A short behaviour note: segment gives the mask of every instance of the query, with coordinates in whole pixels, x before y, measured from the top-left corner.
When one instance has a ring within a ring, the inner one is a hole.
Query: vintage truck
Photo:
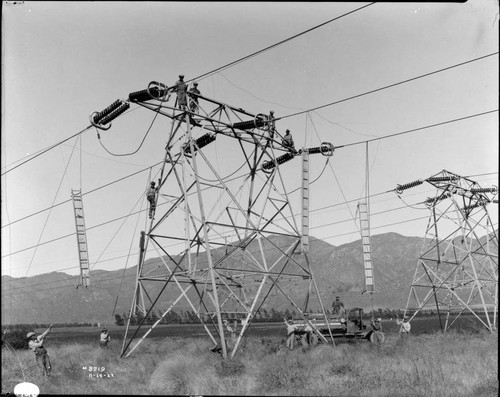
[[[358,307],[349,309],[345,315],[327,315],[328,324],[325,321],[325,317],[320,313],[303,313],[306,317],[327,340],[331,338],[341,338],[367,340],[374,343],[373,332],[371,326],[367,326],[363,318],[363,309]],[[291,319],[295,330],[295,336],[296,340],[301,342],[303,346],[314,346],[321,340],[315,331],[313,333],[313,328],[301,317],[296,317]]]

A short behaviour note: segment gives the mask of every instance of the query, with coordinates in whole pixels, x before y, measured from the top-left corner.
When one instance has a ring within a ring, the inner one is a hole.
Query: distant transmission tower
[[[397,186],[396,192],[400,194],[407,189],[427,182],[436,188],[436,194],[425,201],[430,213],[424,241],[411,286],[406,308],[406,312],[413,312],[412,318],[420,311],[435,307],[439,316],[441,329],[446,332],[463,313],[470,313],[492,333],[497,327],[498,295],[498,237],[488,213],[488,207],[493,203],[498,203],[496,187],[482,188],[477,182],[444,170],[428,179]]]
[[[332,155],[334,150],[330,143],[299,151],[283,146],[280,135],[276,129],[274,114],[252,114],[242,109],[196,94],[190,94],[188,107],[181,109],[178,104],[167,106],[169,87],[152,81],[146,90],[131,93],[127,102],[119,100],[102,112],[91,115],[91,123],[98,128],[106,130],[114,112],[122,113],[130,101],[172,119],[159,180],[156,210],[148,231],[142,234],[135,292],[130,313],[142,313],[142,321],[132,333],[129,320],[120,356],[127,357],[176,306],[188,307],[204,327],[207,334],[224,356],[234,356],[250,324],[269,297],[277,292],[283,295],[294,309],[315,331],[316,327],[307,317],[309,293],[315,295],[326,323],[326,315],[308,258],[308,191],[308,154]],[[296,221],[281,170],[283,163],[303,154],[302,206],[301,221]],[[160,316],[140,338],[140,331],[153,308],[160,311]],[[238,320],[242,327],[231,335],[225,320]],[[303,303],[297,300],[298,292],[302,292]],[[147,261],[148,249],[154,252]],[[319,331],[318,336],[328,342]]]

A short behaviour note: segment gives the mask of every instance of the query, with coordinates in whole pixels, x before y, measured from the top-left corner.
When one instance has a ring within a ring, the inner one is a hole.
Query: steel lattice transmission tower
[[[281,294],[312,328],[317,328],[305,315],[310,296],[316,298],[326,321],[326,315],[308,258],[307,243],[308,211],[303,209],[300,221],[293,213],[281,168],[282,164],[301,154],[320,154],[332,156],[334,149],[330,143],[322,143],[320,147],[295,151],[283,146],[273,113],[255,115],[243,110],[200,95],[190,95],[190,101],[196,99],[196,106],[180,109],[177,103],[169,106],[167,96],[170,90],[163,84],[151,82],[147,89],[130,94],[127,101],[117,101],[105,111],[91,115],[91,124],[102,129],[108,129],[106,114],[124,108],[129,101],[172,119],[159,179],[156,210],[148,231],[141,234],[136,286],[131,312],[147,317],[156,312],[157,321],[139,338],[141,325],[132,333],[128,322],[121,355],[127,357],[176,306],[188,307],[203,325],[208,336],[221,350],[224,357],[233,357],[254,317],[267,299],[277,293]],[[241,328],[230,338],[224,319],[241,319]],[[302,202],[308,203],[308,183],[302,181]],[[304,176],[309,168],[304,166]]]
[[[436,308],[440,321],[441,329],[446,332],[463,313],[470,313],[476,317],[479,322],[492,332],[497,329],[498,291],[498,236],[488,213],[488,207],[497,202],[497,187],[482,188],[477,182],[444,170],[439,173],[426,179],[398,186],[396,192],[400,195],[404,190],[427,182],[437,189],[435,195],[424,201],[430,211],[425,237],[412,282],[405,312],[413,313],[412,318],[420,311]]]

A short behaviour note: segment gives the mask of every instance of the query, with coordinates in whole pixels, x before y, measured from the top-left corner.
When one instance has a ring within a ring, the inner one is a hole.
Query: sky
[[[436,192],[426,183],[398,197],[392,190],[399,184],[427,178],[444,170],[472,178],[482,186],[498,185],[498,23],[498,2],[493,0],[472,0],[465,3],[243,2],[2,2],[2,127],[1,131],[2,275],[25,277],[57,271],[77,276],[79,268],[71,190],[82,190],[91,270],[114,270],[136,265],[139,231],[147,228],[145,189],[163,157],[171,120],[134,105],[98,137],[95,128],[89,128],[89,116],[157,80],[171,86],[182,72],[188,81],[331,20],[338,19],[199,80],[201,94],[255,114],[275,111],[278,131],[291,130],[297,147],[311,147],[327,141],[339,147],[326,164],[323,156],[311,158],[311,235],[336,246],[360,239],[355,207],[369,185],[371,235],[393,232],[408,236],[424,236],[428,213],[419,203]],[[227,176],[238,161],[235,154],[219,141],[212,147],[220,173]],[[282,172],[289,192],[300,187],[301,161],[292,161]],[[34,158],[38,153],[68,138],[65,142]],[[298,213],[300,204],[295,193],[292,204]],[[489,206],[496,223],[498,207]]]

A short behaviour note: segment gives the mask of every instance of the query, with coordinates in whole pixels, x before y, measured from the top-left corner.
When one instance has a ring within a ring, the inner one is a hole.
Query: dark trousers
[[[42,371],[42,375],[46,375],[50,374],[52,368],[50,362],[49,357],[47,353],[42,353],[40,354],[36,354],[36,361],[38,366],[41,370]]]
[[[153,215],[155,210],[155,197],[149,197],[147,198],[148,200],[150,205],[149,214],[150,219]]]

